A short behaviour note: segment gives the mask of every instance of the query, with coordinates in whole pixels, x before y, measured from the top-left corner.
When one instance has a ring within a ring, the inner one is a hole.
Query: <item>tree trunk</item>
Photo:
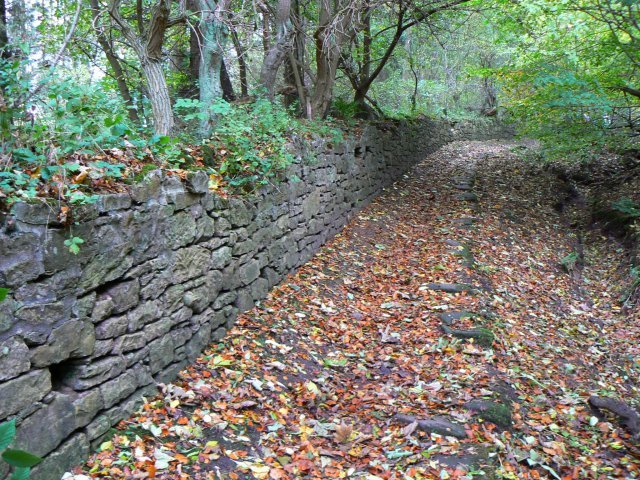
[[[340,1],[336,4],[330,0],[320,0],[320,5],[318,27],[314,33],[316,56],[316,81],[314,91],[310,101],[313,118],[325,118],[328,113],[333,95],[333,90],[342,47],[353,38],[356,31],[353,26],[354,9]]]
[[[291,106],[298,100],[300,113],[306,116],[307,98],[304,82],[304,73],[302,67],[304,64],[304,37],[302,24],[303,20],[300,14],[300,6],[298,0],[293,0],[291,8],[291,17],[293,29],[293,45],[288,54],[289,61],[285,63],[285,80],[287,87],[284,97],[284,102],[287,107]]]
[[[105,55],[110,66],[117,84],[118,90],[127,108],[129,119],[136,124],[140,124],[140,119],[132,98],[120,60],[114,53],[112,46],[104,32],[104,27],[101,22],[100,18],[101,14],[98,0],[90,0],[90,5],[92,13],[92,24],[99,44]]]
[[[246,53],[244,48],[243,48],[238,35],[234,27],[231,27],[230,31],[232,40],[236,54],[238,63],[240,84],[241,93],[241,97],[244,98],[248,97],[248,88],[247,69],[245,57]]]
[[[142,59],[141,63],[147,86],[149,99],[152,107],[154,124],[156,134],[164,136],[172,134],[175,126],[171,102],[168,87],[161,62],[147,57]]]
[[[114,21],[113,26],[121,31],[138,57],[146,81],[147,93],[152,107],[154,128],[157,135],[172,135],[175,125],[169,91],[162,65],[162,51],[166,30],[170,25],[169,17],[171,9],[171,0],[160,0],[151,8],[151,16],[147,29],[142,25],[141,2],[138,2],[138,28],[136,29],[126,20],[121,16],[119,0],[112,0],[108,12]]]
[[[291,39],[293,32],[290,19],[291,9],[291,0],[279,0],[278,3],[276,19],[276,40],[266,53],[261,69],[260,76],[260,85],[266,90],[268,98],[273,99],[274,96],[278,70],[286,57],[291,45]]]
[[[8,58],[11,56],[7,49],[9,43],[8,39],[7,20],[7,13],[6,4],[5,0],[0,0],[0,56],[3,58]]]
[[[235,100],[236,98],[234,90],[233,85],[229,76],[224,60],[222,60],[221,65],[220,75],[220,79],[222,91],[222,96],[225,101],[230,102]]]
[[[223,50],[227,36],[226,26],[223,22],[223,16],[226,12],[229,0],[219,0],[217,4],[210,0],[200,0],[200,7],[202,14],[200,25],[202,36],[202,55],[199,74],[200,86],[200,99],[202,107],[201,134],[204,138],[209,136],[216,119],[216,115],[211,108],[212,104],[223,95],[221,80],[221,73],[223,58]]]

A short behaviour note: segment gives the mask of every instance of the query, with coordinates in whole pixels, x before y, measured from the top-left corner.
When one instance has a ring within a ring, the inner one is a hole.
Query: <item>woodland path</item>
[[[595,231],[588,235],[585,269],[568,275],[558,262],[575,248],[575,237],[554,207],[557,197],[555,179],[512,154],[517,143],[469,142],[448,145],[430,157],[361,212],[305,266],[274,289],[266,301],[242,317],[221,344],[213,346],[158,397],[150,400],[136,416],[121,423],[115,436],[77,472],[100,478],[234,479],[357,478],[365,479],[530,478],[586,479],[640,478],[640,456],[628,433],[590,408],[587,400],[593,393],[631,400],[638,395],[639,312],[621,312],[613,286],[621,253]]]

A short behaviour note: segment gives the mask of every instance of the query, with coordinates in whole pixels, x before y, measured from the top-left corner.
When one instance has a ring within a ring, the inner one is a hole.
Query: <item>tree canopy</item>
[[[291,133],[332,133],[335,119],[348,123],[357,118],[439,116],[455,119],[500,116],[515,122],[523,133],[542,139],[554,152],[593,151],[611,145],[628,145],[638,132],[640,26],[637,0],[253,0],[35,0],[2,0],[0,7],[0,201],[37,195],[43,177],[76,178],[53,193],[83,199],[83,182],[126,176],[132,159],[137,173],[147,164],[183,167],[188,164],[210,169],[214,179],[241,184],[254,181],[287,160],[284,145]]]

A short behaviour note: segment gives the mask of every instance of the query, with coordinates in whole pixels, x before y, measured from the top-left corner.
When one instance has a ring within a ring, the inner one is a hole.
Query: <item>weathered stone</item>
[[[186,212],[178,212],[167,220],[165,235],[168,246],[175,249],[177,248],[186,246],[194,241],[196,234],[196,221],[190,213]]]
[[[193,362],[204,348],[210,341],[211,327],[209,323],[206,323],[200,327],[189,341],[185,345],[186,352],[188,361]]]
[[[186,367],[188,363],[186,360],[182,360],[167,367],[157,373],[154,378],[157,383],[167,383],[171,381],[177,377],[180,371]]]
[[[146,345],[147,341],[146,334],[143,332],[137,332],[135,333],[127,334],[120,337],[115,340],[113,350],[112,348],[112,353],[116,354],[120,354],[135,350],[141,349]]]
[[[171,330],[172,323],[171,319],[167,317],[161,319],[156,322],[146,325],[143,331],[145,338],[146,342],[148,342],[164,335]]]
[[[256,244],[253,240],[249,239],[244,241],[236,243],[233,248],[232,252],[234,256],[240,256],[250,252],[255,252],[257,247],[256,248]]]
[[[112,311],[110,313],[116,314],[121,313],[137,305],[139,298],[140,288],[138,280],[132,280],[125,282],[119,283],[108,289],[102,296],[102,298],[109,297],[113,303]]]
[[[107,357],[97,360],[93,360],[89,363],[84,363],[70,366],[66,372],[62,376],[61,381],[73,389],[79,391],[89,389],[106,381],[107,380],[116,376],[123,372],[125,368],[125,362],[123,358],[119,357]]]
[[[0,420],[14,414],[27,407],[31,404],[40,400],[51,391],[51,377],[48,370],[34,370],[21,376],[5,382],[0,383]]]
[[[31,366],[29,356],[29,349],[20,337],[12,337],[0,343],[0,381],[4,381],[17,376],[29,370]]]
[[[75,429],[88,425],[93,420],[97,413],[105,407],[99,387],[85,392],[79,393],[73,401],[75,425]]]
[[[99,358],[111,352],[114,343],[113,339],[107,339],[103,340],[97,340],[94,346],[94,350],[93,357],[95,358]]]
[[[164,312],[172,312],[179,308],[183,305],[183,298],[185,289],[183,285],[175,285],[168,288],[162,296],[161,300]]]
[[[128,312],[127,316],[128,322],[128,331],[133,332],[137,331],[144,327],[145,325],[154,321],[162,316],[162,310],[160,306],[160,302],[156,300],[152,301],[148,301],[141,304],[137,307]]]
[[[433,433],[445,436],[449,436],[461,439],[467,438],[467,434],[463,426],[453,422],[446,417],[438,416],[431,417],[427,419],[420,419],[407,415],[399,414],[394,417],[399,422],[405,424],[411,424],[416,423],[416,428],[421,431],[428,433]]]
[[[132,394],[136,389],[137,386],[135,376],[132,372],[126,372],[120,376],[100,386],[100,393],[104,402],[105,408],[109,408],[121,400]]]
[[[97,202],[97,208],[100,213],[111,211],[126,209],[130,208],[132,203],[131,196],[127,193],[118,193],[116,194],[105,194],[100,196]]]
[[[43,456],[51,452],[74,430],[76,425],[74,417],[73,396],[56,392],[53,400],[31,415],[22,422],[17,429],[15,444],[17,448],[23,449],[39,456]]]
[[[132,186],[130,190],[131,197],[135,203],[144,203],[150,200],[158,198],[162,187],[162,181],[163,175],[160,169],[148,173],[142,181]]]
[[[268,281],[264,278],[257,278],[251,285],[251,294],[255,302],[264,299],[267,295],[269,288]]]
[[[473,412],[473,414],[486,421],[491,422],[502,428],[510,428],[513,422],[511,408],[507,404],[489,400],[481,399],[473,400],[465,404],[465,408]]]
[[[172,337],[166,336],[154,341],[149,344],[149,364],[152,374],[156,373],[173,361],[174,357],[174,345]]]
[[[203,275],[210,270],[211,256],[208,250],[199,246],[191,246],[177,251],[174,259],[174,263],[171,269],[172,280],[177,283],[182,283],[190,279]]]
[[[90,441],[100,437],[104,434],[110,429],[111,425],[110,419],[106,416],[101,414],[94,419],[85,429],[85,433]]]
[[[249,284],[259,277],[260,273],[259,264],[256,260],[253,260],[240,267],[238,271],[238,277],[240,282],[243,286]]]
[[[230,292],[226,292],[218,295],[212,307],[216,310],[218,310],[226,306],[231,304],[237,299],[237,294],[234,290]]]
[[[470,318],[475,316],[475,314],[471,312],[463,311],[457,312],[445,312],[438,315],[443,323],[448,326],[452,325],[455,322],[464,318]]]
[[[227,329],[223,327],[220,327],[211,332],[211,341],[214,342],[218,342],[227,336]]]
[[[225,218],[221,217],[222,218],[217,218],[215,222],[215,234],[219,236],[226,236],[231,228],[232,227],[230,222]]]
[[[203,194],[208,193],[209,189],[209,177],[206,172],[202,171],[195,171],[188,174],[185,182],[187,190],[192,193]]]
[[[95,256],[88,264],[84,266],[78,286],[82,291],[87,291],[98,287],[98,286],[118,278],[125,274],[131,267],[133,263],[132,259],[127,256],[131,247],[124,248],[120,245],[119,247]]]
[[[475,290],[473,286],[465,284],[459,284],[437,283],[430,283],[425,286],[429,289],[436,291],[441,291],[447,293],[453,293],[474,292]]]
[[[214,302],[222,285],[222,280],[223,276],[221,272],[217,271],[212,271],[207,274],[205,278],[205,283],[201,286],[189,291],[185,293],[183,300],[185,305],[191,309],[196,313],[200,313],[211,304]]]
[[[89,454],[89,442],[87,436],[82,433],[77,433],[59,446],[57,450],[46,457],[41,463],[34,467],[31,473],[31,478],[39,480],[60,480],[63,474],[68,471],[74,466],[82,462]]]
[[[253,214],[249,206],[242,200],[238,198],[231,199],[227,218],[231,225],[235,227],[241,227],[249,224],[253,218]]]
[[[36,348],[32,351],[31,358],[31,363],[37,367],[42,367],[57,363],[70,358],[77,358],[92,355],[96,338],[94,328],[90,322],[72,321],[54,329],[47,340],[47,344]]]
[[[457,338],[464,339],[473,339],[475,343],[485,348],[490,348],[495,340],[495,336],[489,329],[483,328],[477,328],[466,330],[462,330],[452,329],[445,325],[440,326],[444,332],[444,333],[449,334]]]
[[[13,205],[12,209],[12,213],[17,221],[33,225],[39,225],[56,226],[60,225],[58,218],[59,208],[50,205],[43,201],[34,201],[30,202],[20,202]]]
[[[237,297],[235,303],[236,308],[241,312],[247,311],[254,307],[255,303],[250,287],[246,287],[237,291]]]
[[[62,301],[57,302],[21,307],[16,313],[16,318],[33,325],[53,325],[69,318],[70,314],[69,310]]]
[[[11,329],[16,321],[16,319],[13,313],[15,308],[15,302],[9,297],[2,302],[0,302],[0,333],[6,332]]]
[[[119,315],[121,316],[112,317],[105,320],[96,325],[95,330],[96,338],[102,340],[117,337],[126,333],[129,323],[127,315]]]

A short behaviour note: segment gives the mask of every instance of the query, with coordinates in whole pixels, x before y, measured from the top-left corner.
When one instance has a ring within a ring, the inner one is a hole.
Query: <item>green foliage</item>
[[[630,41],[640,33],[632,20],[638,2],[621,9],[619,4],[586,0],[574,1],[530,0],[523,2],[498,1],[501,8],[495,19],[501,23],[500,31],[503,48],[511,49],[510,61],[499,73],[504,95],[504,104],[519,123],[522,133],[542,140],[547,158],[591,158],[604,149],[627,149],[634,141],[628,134],[639,129],[636,120],[640,103],[638,99],[623,92],[622,87],[638,86],[637,51],[630,51],[624,37]]]
[[[211,138],[205,141],[205,150],[211,158],[205,160],[217,173],[225,178],[231,187],[248,190],[258,185],[267,183],[294,160],[290,147],[291,137],[296,136],[312,135],[331,136],[334,141],[342,140],[341,131],[323,122],[305,122],[294,117],[291,112],[278,103],[262,98],[257,98],[255,102],[243,105],[235,105],[220,99],[210,106],[217,119]],[[201,120],[204,115],[199,100],[181,99],[176,103],[176,108],[185,122],[193,122]]]
[[[77,255],[80,251],[80,246],[85,242],[82,238],[74,236],[71,236],[71,237],[64,241],[64,245],[69,249],[70,253]]]
[[[579,254],[575,251],[568,254],[561,259],[560,263],[564,269],[568,273],[572,273],[575,269],[579,261]]]
[[[1,457],[5,463],[15,468],[9,480],[25,480],[29,478],[31,468],[41,462],[41,458],[28,452],[22,450],[9,448],[15,437],[16,433],[16,422],[14,418],[13,420],[6,422],[0,424],[0,445]]]
[[[0,302],[4,301],[10,291],[8,288],[0,287]],[[0,438],[0,445],[1,443],[1,436]]]
[[[640,218],[640,205],[632,200],[628,198],[622,198],[612,203],[612,208],[622,214],[629,219],[635,219]]]
[[[357,103],[352,101],[346,101],[341,98],[336,98],[333,104],[333,106],[337,113],[338,118],[349,120],[354,119],[359,112],[359,107]]]

